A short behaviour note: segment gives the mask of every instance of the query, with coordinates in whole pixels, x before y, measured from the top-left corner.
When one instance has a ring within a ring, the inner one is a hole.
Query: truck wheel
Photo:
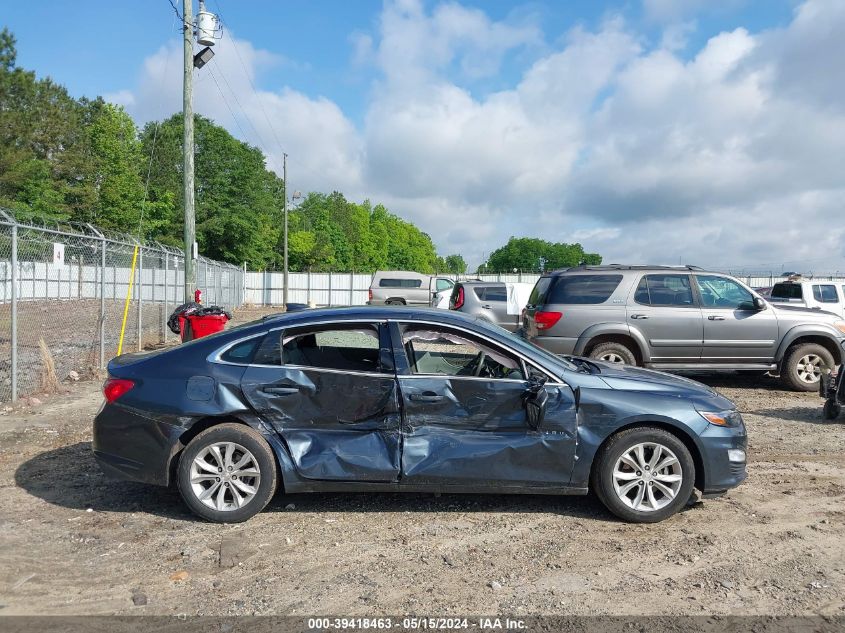
[[[186,504],[197,515],[209,521],[223,523],[235,523],[245,521],[261,511],[270,501],[276,490],[278,475],[278,468],[271,448],[258,432],[247,426],[235,423],[224,423],[210,428],[198,434],[183,451],[180,457],[177,475],[178,488]]]
[[[660,521],[674,514],[686,505],[693,491],[695,478],[695,466],[689,451],[679,438],[665,430],[653,427],[637,427],[622,431],[611,437],[596,457],[592,474],[591,487],[608,510],[627,522],[652,523]]]
[[[610,363],[632,365],[637,365],[636,357],[631,349],[622,343],[614,342],[601,343],[592,348],[589,354],[590,358]]]
[[[788,350],[781,371],[781,379],[786,386],[796,391],[817,391],[822,374],[825,369],[832,370],[834,366],[834,360],[832,355],[827,349],[820,345],[812,343],[802,343],[794,346]]]
[[[406,305],[404,300],[400,299],[390,299],[385,302],[385,305],[396,305],[394,306]]]

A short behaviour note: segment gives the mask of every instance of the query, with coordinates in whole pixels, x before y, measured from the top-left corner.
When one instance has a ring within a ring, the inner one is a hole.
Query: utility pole
[[[288,214],[287,191],[287,173],[286,164],[287,154],[283,152],[283,170],[284,192],[283,200],[284,218],[284,258],[283,281],[284,286],[283,291],[283,302],[287,310],[288,298],[289,275],[288,264]]]
[[[192,75],[194,67],[192,0],[183,0],[183,38],[184,60],[183,91],[183,123],[184,127],[183,144],[183,187],[184,209],[184,298],[185,303],[194,301],[194,291],[196,287],[196,258],[195,213],[194,162],[194,126],[192,102]]]

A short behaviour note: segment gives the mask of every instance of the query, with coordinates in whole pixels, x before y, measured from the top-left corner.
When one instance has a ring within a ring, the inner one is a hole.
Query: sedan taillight
[[[459,309],[463,306],[465,298],[464,297],[464,290],[463,286],[460,286],[457,291],[457,293],[454,305],[455,310]]]
[[[108,403],[112,403],[121,397],[133,388],[135,384],[134,381],[128,379],[110,378],[104,384],[103,389],[104,397]]]
[[[537,311],[534,315],[536,326],[538,330],[546,330],[551,328],[562,318],[563,314],[562,312],[541,311]]]

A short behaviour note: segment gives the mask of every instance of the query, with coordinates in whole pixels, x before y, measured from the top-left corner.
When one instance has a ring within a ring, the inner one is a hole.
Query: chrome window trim
[[[223,346],[212,352],[206,357],[206,362],[219,364],[244,367],[251,366],[251,363],[239,363],[222,360],[221,357],[223,355],[233,347],[239,344],[250,340],[256,338],[262,337],[268,334],[272,329],[240,338]]]
[[[282,368],[287,367],[297,367],[298,369],[321,370],[345,373],[354,373],[346,370],[327,370],[322,368],[286,365],[267,365],[252,363],[236,363],[221,360],[220,356],[233,346],[251,339],[265,336],[274,332],[279,332],[292,327],[305,327],[327,325],[339,325],[353,323],[386,324],[391,322],[402,323],[412,323],[447,327],[476,336],[500,348],[504,346],[500,342],[474,330],[468,330],[458,325],[423,319],[401,318],[386,317],[386,318],[323,319],[301,323],[293,323],[282,326],[273,327],[267,330],[240,338],[225,345],[209,355],[206,360],[214,363],[244,367]],[[510,348],[506,348],[509,353],[513,354],[543,373],[549,378],[548,386],[570,386],[551,370],[517,350]],[[392,373],[372,373],[380,377],[387,376],[430,378],[434,377],[447,378],[457,378],[453,376],[415,374],[403,375]],[[463,379],[491,379],[482,377],[457,377]],[[494,379],[498,380],[514,380],[514,382],[525,382],[512,379]],[[355,373],[370,374],[369,372],[353,372]]]
[[[350,374],[360,376],[394,379],[396,376],[394,372],[368,372],[356,370],[347,370],[287,364],[288,365],[251,365],[251,367],[261,367],[283,369],[287,369],[297,371],[310,371],[348,375]]]

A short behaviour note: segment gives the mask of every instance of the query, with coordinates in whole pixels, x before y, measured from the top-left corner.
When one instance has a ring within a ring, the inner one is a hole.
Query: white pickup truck
[[[775,283],[771,290],[769,297],[771,302],[823,310],[845,317],[845,280],[835,281],[807,280],[798,278]]]

